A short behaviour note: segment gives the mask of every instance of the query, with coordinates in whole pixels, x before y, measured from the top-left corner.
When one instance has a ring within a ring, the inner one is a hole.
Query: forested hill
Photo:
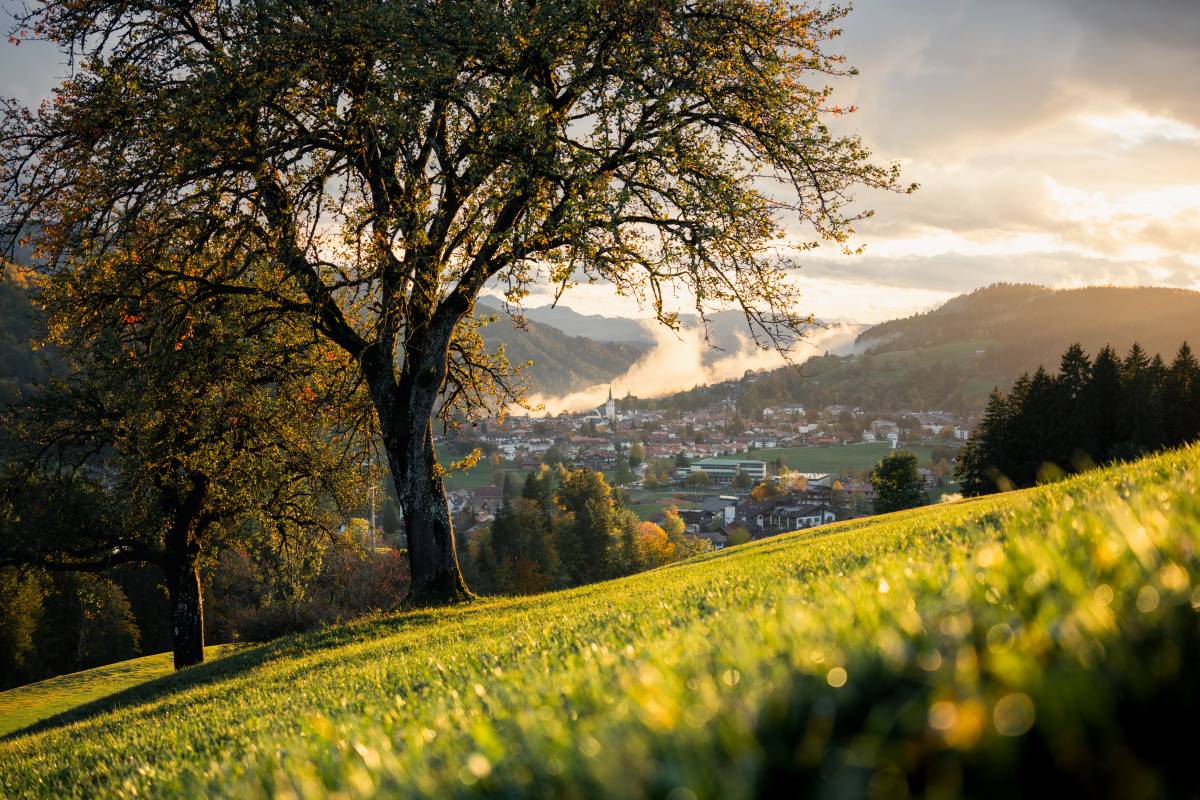
[[[562,394],[610,381],[623,373],[649,349],[648,345],[635,342],[599,342],[587,338],[569,336],[551,326],[529,321],[526,331],[515,329],[507,315],[497,307],[485,307],[481,310],[497,315],[498,320],[484,329],[484,338],[492,348],[504,343],[509,357],[514,363],[535,362],[526,372],[535,390],[551,394]],[[18,268],[5,264],[4,280],[0,280],[0,408],[27,394],[33,385],[46,376],[45,358],[33,349],[32,341],[41,335],[43,323],[29,300],[27,282]]]
[[[811,359],[798,370],[784,367],[740,382],[735,391],[742,414],[751,415],[765,407],[782,403],[799,403],[814,407],[841,404],[872,410],[939,409],[968,412],[981,410],[993,385],[1007,389],[1021,373],[1034,371],[1040,364],[1054,370],[1067,347],[1078,340],[1092,356],[1105,344],[1112,344],[1122,356],[1135,340],[1149,353],[1161,353],[1168,362],[1183,341],[1200,347],[1200,292],[1168,288],[1106,287],[1054,290],[1032,285],[999,284],[954,298],[933,311],[876,325],[856,337],[861,354],[850,356],[827,355]],[[730,386],[704,387],[650,403],[690,408],[726,398]]]
[[[1107,343],[1124,352],[1136,340],[1149,352],[1173,353],[1184,339],[1197,346],[1200,336],[1200,292],[1160,287],[1117,287],[1103,286],[1055,290],[1033,285],[997,284],[953,299],[933,311],[876,325],[860,334],[857,342],[871,354],[920,350],[966,342],[980,342],[985,349],[985,367],[999,377],[1034,369],[1038,364],[1054,365],[1067,346],[1076,341],[1093,353]]]
[[[497,319],[481,331],[485,341],[492,348],[503,344],[510,361],[519,364],[531,360],[535,363],[525,371],[535,391],[555,395],[578,391],[597,384],[609,382],[621,375],[651,348],[648,344],[630,341],[597,341],[590,338],[571,336],[552,326],[526,319],[525,330],[514,327],[510,317],[497,304],[479,303],[480,313],[494,315]]]
[[[12,265],[0,262],[0,328],[0,410],[21,396],[26,396],[34,384],[46,376],[45,358],[33,349],[32,342],[43,334],[41,318],[30,302],[27,282],[23,273]]]

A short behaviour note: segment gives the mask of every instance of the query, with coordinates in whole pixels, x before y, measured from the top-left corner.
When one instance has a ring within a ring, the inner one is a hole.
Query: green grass
[[[557,593],[385,616],[237,652],[180,674],[155,679],[78,710],[73,718],[0,741],[0,797],[196,796],[363,797],[544,796],[548,797],[953,796],[1185,796],[1197,785],[1189,730],[1200,707],[1200,587],[1200,447],[1032,490],[837,524],[735,548],[638,576]]]
[[[482,461],[469,471],[458,470],[448,473],[445,478],[445,488],[449,491],[480,488],[495,485],[494,478],[498,472],[512,474],[519,487],[524,480],[529,470],[521,469],[511,462],[503,462],[501,466],[497,467]]]
[[[789,468],[803,472],[823,472],[837,474],[843,470],[854,471],[869,470],[892,450],[889,442],[861,442],[843,446],[823,447],[799,447],[750,450],[745,458],[760,460],[770,463],[781,457]],[[927,463],[931,457],[932,445],[914,444],[902,446],[916,455],[922,465]]]
[[[483,457],[469,470],[456,469],[447,473],[444,480],[447,491],[480,488],[493,485],[493,478],[499,473],[511,473],[518,484],[523,481],[530,470],[520,467],[515,461],[503,460],[497,465],[491,464],[487,458]],[[457,457],[446,449],[439,449],[439,462],[447,468]]]
[[[172,673],[172,655],[168,652],[143,657],[48,679],[0,693],[0,737],[77,707],[115,694],[129,688]],[[223,644],[206,648],[206,658],[214,658],[227,648]]]
[[[629,508],[642,520],[647,520],[664,513],[670,508],[683,509],[697,507],[695,503],[677,500],[672,497],[662,498],[643,497],[630,504]]]

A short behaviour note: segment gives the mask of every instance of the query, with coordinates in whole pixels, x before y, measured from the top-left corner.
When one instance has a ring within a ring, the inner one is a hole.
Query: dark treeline
[[[1018,378],[1007,397],[997,388],[992,393],[982,419],[958,458],[956,472],[965,495],[978,495],[1009,488],[1030,486],[1096,465],[1134,458],[1154,451],[1200,440],[1200,368],[1187,342],[1181,345],[1169,366],[1160,355],[1152,356],[1136,342],[1122,360],[1111,346],[1102,348],[1093,361],[1079,344],[1072,345],[1062,357],[1057,375],[1042,368]]]
[[[529,475],[519,488],[508,473],[504,482],[502,502],[490,524],[479,527],[461,547],[464,574],[478,593],[525,594],[575,586],[650,569],[708,550],[710,543],[685,533],[685,525],[677,513],[667,513],[662,525],[641,521],[628,506],[621,490],[609,487],[602,472],[587,469],[568,470],[559,465],[555,470],[545,466]]]

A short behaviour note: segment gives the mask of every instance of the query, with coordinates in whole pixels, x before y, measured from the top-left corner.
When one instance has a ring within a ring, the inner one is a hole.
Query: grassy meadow
[[[760,449],[750,450],[745,457],[772,463],[780,457],[790,469],[802,472],[820,472],[837,474],[843,471],[869,471],[892,450],[889,442],[859,442],[842,446],[826,447],[799,447]],[[902,447],[917,456],[920,463],[925,464],[931,459],[932,444],[904,444]]]
[[[1190,738],[1177,733],[1200,706],[1200,448],[1192,448],[1036,489],[837,524],[741,546],[645,574],[557,593],[390,615],[237,651],[183,673],[153,678],[0,741],[0,797],[458,797],[477,796],[736,798],[753,796],[888,797],[1014,796],[1023,792],[1076,796],[1172,797],[1191,793],[1198,784]]]
[[[0,737],[80,706],[115,694],[123,690],[173,673],[172,653],[164,652],[52,678],[6,691],[0,692]],[[225,645],[205,647],[206,658],[214,658],[230,648]]]

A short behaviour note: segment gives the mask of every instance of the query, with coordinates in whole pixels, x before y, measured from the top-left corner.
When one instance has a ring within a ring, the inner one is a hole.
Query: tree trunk
[[[471,597],[459,567],[449,506],[433,443],[432,430],[433,411],[447,374],[447,353],[454,320],[445,318],[430,331],[422,349],[413,348],[408,351],[398,381],[394,377],[390,354],[380,351],[365,359],[373,402],[376,408],[397,495],[402,507],[408,544],[411,583],[408,601],[415,605],[433,605],[463,601]]]
[[[173,493],[173,520],[164,540],[164,553],[162,564],[166,578],[170,605],[174,666],[176,670],[203,662],[204,637],[202,595],[197,563],[199,549],[198,540],[209,524],[201,518],[200,511],[207,493],[208,481],[204,476],[193,477],[191,490],[181,499]]]
[[[171,614],[174,666],[176,670],[204,662],[204,637],[202,595],[198,569],[192,557],[170,558],[165,567]]]
[[[449,507],[441,475],[436,466],[431,423],[427,420],[424,427],[424,436],[417,436],[405,446],[404,461],[407,466],[402,475],[393,470],[396,488],[403,507],[411,577],[409,601],[417,605],[431,605],[462,601],[471,596],[460,571]]]

